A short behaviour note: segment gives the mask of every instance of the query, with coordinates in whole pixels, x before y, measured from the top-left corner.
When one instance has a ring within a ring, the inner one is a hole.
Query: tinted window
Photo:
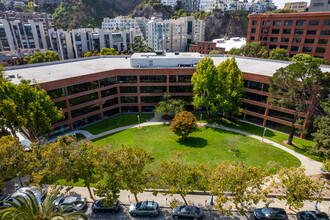
[[[48,95],[53,99],[60,98],[60,97],[64,97],[65,95],[65,89],[63,88],[60,88],[56,89],[47,91]]]
[[[93,82],[89,82],[76,85],[70,86],[67,87],[68,95],[74,94],[82,92],[87,91],[98,88],[98,81],[91,81]]]
[[[319,22],[318,20],[310,20],[309,22],[309,26],[318,26]]]
[[[257,25],[257,21],[255,20],[253,20],[252,23],[253,26]]]
[[[278,29],[272,29],[272,34],[279,34],[280,30]]]
[[[323,25],[324,26],[330,26],[330,20],[324,20]]]
[[[115,84],[117,83],[117,77],[109,77],[111,78],[101,79],[100,82],[100,87],[103,87]]]
[[[296,25],[297,26],[304,26],[306,23],[306,21],[304,20],[297,20]]]
[[[330,30],[321,30],[320,34],[323,35],[330,35]]]
[[[293,22],[292,20],[287,20],[284,22],[284,26],[292,26]]]
[[[303,47],[303,52],[312,52],[312,47]]]
[[[280,20],[277,20],[273,21],[273,26],[281,26],[281,21]]]
[[[289,42],[289,38],[281,38],[281,42],[284,43],[288,43]]]
[[[137,93],[137,87],[135,86],[121,86],[120,89],[120,93]]]
[[[140,88],[140,92],[143,93],[162,93],[166,92],[166,88],[167,90],[166,86],[141,86]]]
[[[317,31],[315,30],[307,30],[307,35],[316,35]]]
[[[318,53],[325,53],[326,49],[321,47],[317,47],[315,52]]]
[[[291,33],[291,29],[283,29],[283,34],[290,34]]]
[[[252,28],[251,31],[251,33],[256,33],[256,29],[254,28]]]
[[[305,39],[305,43],[308,44],[313,44],[314,43],[314,39]]]
[[[318,44],[327,44],[328,43],[328,39],[319,39]]]
[[[299,38],[293,38],[292,43],[301,43],[301,39]]]
[[[166,83],[167,81],[167,76],[165,75],[143,75],[141,76],[140,77],[140,83]]]
[[[295,29],[294,34],[297,35],[303,35],[304,30],[302,29]]]
[[[118,83],[137,83],[137,76],[119,76],[117,77]]]

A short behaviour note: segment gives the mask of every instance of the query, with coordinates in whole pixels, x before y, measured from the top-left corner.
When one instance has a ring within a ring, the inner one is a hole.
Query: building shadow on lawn
[[[183,145],[189,147],[198,148],[202,148],[208,145],[208,141],[206,139],[199,137],[186,137],[186,139],[184,140],[180,139],[176,142],[179,143],[181,145]]]

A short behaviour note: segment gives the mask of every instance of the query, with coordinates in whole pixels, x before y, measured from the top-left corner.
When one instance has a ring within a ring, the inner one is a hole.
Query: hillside
[[[64,0],[58,7],[53,15],[55,22],[55,26],[66,30],[71,29],[85,27],[100,27],[104,17],[114,17],[120,15],[127,15],[139,4],[144,0]]]

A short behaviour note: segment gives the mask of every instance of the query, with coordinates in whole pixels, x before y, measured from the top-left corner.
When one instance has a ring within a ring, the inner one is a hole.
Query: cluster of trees
[[[201,60],[197,67],[196,71],[193,75],[192,80],[193,90],[194,94],[192,103],[196,109],[203,107],[207,110],[207,113],[216,116],[219,112],[223,112],[227,116],[231,114],[241,114],[242,109],[241,107],[243,94],[245,90],[244,87],[242,72],[238,67],[234,56],[232,59],[228,59],[224,62],[220,63],[218,67],[215,66],[211,58],[208,57]]]
[[[233,48],[228,51],[228,54],[233,55],[241,55],[249,57],[268,58],[270,59],[281,60],[300,61],[310,63],[310,62],[314,62],[318,64],[330,64],[330,62],[328,62],[322,58],[314,58],[307,54],[302,54],[304,53],[294,55],[291,59],[290,57],[289,59],[287,49],[281,48],[276,48],[272,50],[268,53],[268,52],[265,47],[260,43],[262,42],[251,42],[244,45],[240,48]]]
[[[152,52],[154,52],[154,51],[151,47],[147,46],[145,42],[142,37],[143,36],[137,36],[135,37],[134,37],[133,41],[130,45],[130,47],[133,53]]]
[[[165,93],[161,100],[155,108],[154,111],[155,112],[158,114],[166,114],[164,115],[169,117],[169,119],[175,118],[174,117],[175,115],[184,110],[185,106],[186,103],[181,99],[173,99],[169,93]]]
[[[58,53],[52,51],[48,51],[44,53],[40,52],[37,52],[35,53],[31,56],[26,56],[24,59],[27,64],[40,63],[46,62],[57,61],[61,60],[60,55],[59,57]]]
[[[28,131],[31,140],[49,133],[52,129],[50,124],[56,122],[64,117],[63,112],[56,107],[49,96],[46,91],[36,84],[32,87],[30,81],[22,80],[19,84],[15,84],[9,81],[4,74],[2,67],[0,70],[0,134],[5,134],[9,132],[14,136],[16,136],[16,132],[24,128]]]
[[[113,48],[109,49],[111,48],[102,48],[100,52],[97,51],[99,50],[92,50],[92,49],[85,53],[85,52],[82,53],[82,57],[90,57],[94,56],[111,55],[119,55],[119,52],[117,51]]]
[[[113,149],[109,146],[96,146],[91,142],[82,141],[78,142],[72,137],[68,136],[64,138],[59,137],[58,142],[41,144],[33,143],[30,152],[24,152],[13,137],[2,137],[0,141],[4,144],[0,145],[1,153],[0,166],[6,168],[5,172],[1,171],[0,175],[2,183],[7,178],[25,174],[31,174],[30,183],[39,184],[46,180],[55,182],[61,178],[72,184],[82,179],[89,190],[92,199],[93,193],[90,188],[91,183],[95,184],[95,195],[109,199],[109,204],[119,197],[120,190],[128,190],[137,198],[138,193],[142,193],[147,188],[158,189],[165,186],[164,194],[172,195],[176,193],[180,194],[183,200],[187,204],[185,197],[190,192],[197,190],[205,191],[209,189],[212,195],[216,195],[215,206],[222,213],[231,213],[231,209],[226,209],[224,205],[228,202],[234,204],[241,214],[245,214],[250,206],[261,201],[266,201],[268,193],[276,191],[285,194],[279,199],[285,199],[290,206],[297,209],[302,208],[304,200],[317,200],[318,193],[321,188],[321,182],[310,178],[305,175],[303,168],[281,168],[277,173],[276,178],[272,178],[270,171],[273,167],[265,169],[258,167],[245,167],[243,163],[227,162],[220,162],[214,169],[206,164],[195,165],[186,163],[182,154],[178,152],[170,159],[165,159],[157,165],[153,163],[154,159],[153,155],[138,147],[134,148],[127,146],[123,146],[117,149]],[[8,158],[14,159],[8,165]],[[159,169],[150,169],[156,165]]]

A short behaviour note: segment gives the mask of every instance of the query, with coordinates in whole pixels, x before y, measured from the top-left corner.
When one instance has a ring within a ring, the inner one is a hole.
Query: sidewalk
[[[144,193],[138,194],[139,201],[156,201],[161,207],[170,208],[169,201],[173,198],[177,199],[182,205],[183,201],[180,195],[176,194],[172,197],[168,196],[164,196],[160,193],[156,196],[153,195],[152,191],[146,190]],[[208,195],[188,194],[185,199],[192,205],[196,206],[201,207],[205,210],[214,210],[210,203],[212,196]],[[89,198],[89,194],[87,188],[83,187],[75,187],[67,194],[74,196],[80,196],[84,198],[89,202],[94,202]],[[119,199],[124,205],[128,205],[134,202],[134,196],[128,191],[121,191]],[[324,202],[318,204],[318,209],[330,215],[330,198],[328,198],[327,201],[322,201]],[[281,201],[277,199],[271,198],[275,201],[269,206],[274,207],[285,208],[286,201]],[[316,202],[305,201],[304,206],[301,210],[312,210]],[[253,205],[250,208],[251,211],[256,208],[260,208],[264,207],[264,203],[260,202],[257,206]],[[290,210],[286,209],[288,214],[295,214]],[[226,209],[232,204],[226,204]],[[96,195],[94,199],[99,199]],[[62,193],[65,193],[65,190],[62,190]],[[215,201],[216,197],[212,200]]]

